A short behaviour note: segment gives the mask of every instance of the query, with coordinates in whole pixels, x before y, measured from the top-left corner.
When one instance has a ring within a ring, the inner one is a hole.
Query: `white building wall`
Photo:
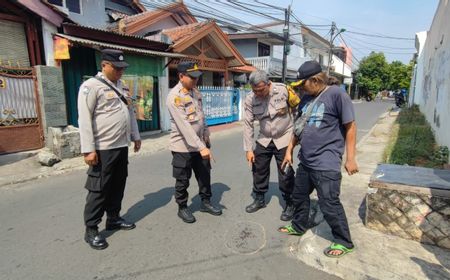
[[[43,43],[45,59],[45,65],[50,66],[55,66],[54,53],[53,34],[57,34],[57,27],[43,19],[42,20],[42,29]]]
[[[424,71],[423,73],[424,67],[424,50],[425,44],[427,37],[427,30],[422,32],[416,33],[417,60],[413,75],[412,83],[411,85],[409,99],[410,97],[410,103],[419,105],[423,97],[423,91]]]
[[[421,68],[418,64],[416,89],[418,94],[414,98],[423,113],[435,132],[436,139],[439,145],[444,145],[450,148],[450,131],[449,127],[450,119],[450,56],[450,5],[448,0],[441,0],[440,2],[431,27],[426,40],[423,52],[423,77],[420,77]],[[419,84],[422,83],[419,89]]]
[[[351,76],[351,67],[343,62],[340,58],[333,54],[331,66],[334,67],[334,71],[330,74],[336,73],[345,77],[350,78]]]

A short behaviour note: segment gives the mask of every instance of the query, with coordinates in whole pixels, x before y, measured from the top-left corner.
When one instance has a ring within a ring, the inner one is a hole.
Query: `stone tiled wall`
[[[370,188],[370,192],[367,196],[366,201],[366,226],[375,230],[409,239],[450,249],[450,198],[420,194],[402,191],[378,188]]]
[[[43,129],[45,137],[47,137],[48,128],[53,127],[66,126],[67,124],[66,102],[65,98],[64,87],[61,68],[48,66],[35,66],[36,72],[42,119],[43,123]]]

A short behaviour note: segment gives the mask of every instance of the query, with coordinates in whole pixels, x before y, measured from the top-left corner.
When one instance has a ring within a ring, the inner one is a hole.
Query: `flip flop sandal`
[[[338,258],[343,256],[349,253],[353,252],[354,248],[348,248],[343,245],[335,243],[332,243],[331,245],[324,250],[324,254],[328,257],[334,258]],[[341,253],[337,255],[331,254],[331,251],[336,251],[334,250],[342,252]]]
[[[278,228],[278,232],[287,234],[289,235],[300,236],[304,235],[304,232],[300,232],[295,230],[291,225],[287,225]]]

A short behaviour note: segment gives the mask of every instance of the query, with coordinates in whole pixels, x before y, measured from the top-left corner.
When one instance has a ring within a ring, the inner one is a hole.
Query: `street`
[[[104,232],[110,245],[105,251],[93,251],[83,240],[84,229],[82,215],[86,191],[83,187],[86,177],[83,170],[17,185],[0,188],[0,279],[7,279],[282,279],[287,277],[298,279],[338,279],[299,262],[291,252],[286,241],[291,238],[279,234],[275,229],[284,224],[279,218],[282,210],[282,198],[278,189],[275,163],[272,161],[269,193],[266,197],[267,207],[253,214],[246,213],[244,209],[252,200],[251,195],[252,177],[242,149],[242,132],[238,131],[213,140],[212,149],[217,162],[213,163],[212,176],[213,203],[218,204],[223,208],[223,216],[216,217],[199,211],[200,204],[196,180],[192,178],[189,190],[192,209],[197,220],[194,224],[183,223],[177,216],[177,206],[173,200],[174,182],[172,175],[170,151],[163,151],[147,156],[138,156],[130,159],[129,172],[122,213],[123,217],[136,223],[137,228],[131,231]],[[354,103],[358,128],[358,141],[362,138],[376,122],[379,116],[394,105],[390,101]]]

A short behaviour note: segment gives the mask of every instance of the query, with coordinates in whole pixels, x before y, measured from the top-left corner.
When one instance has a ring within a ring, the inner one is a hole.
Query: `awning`
[[[155,56],[159,56],[173,58],[182,58],[187,56],[182,54],[165,52],[155,51],[145,49],[141,48],[137,48],[108,43],[87,39],[59,33],[54,36],[65,38],[72,42],[78,43],[87,46],[94,46],[108,48],[116,49],[128,52],[132,52],[147,55]]]

